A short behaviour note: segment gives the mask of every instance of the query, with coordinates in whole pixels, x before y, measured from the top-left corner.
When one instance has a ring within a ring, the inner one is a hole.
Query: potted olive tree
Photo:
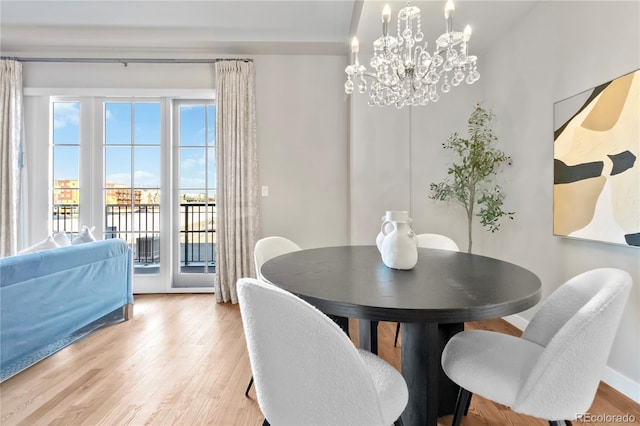
[[[505,167],[511,165],[511,158],[493,145],[498,141],[491,127],[491,122],[495,117],[492,112],[477,104],[468,121],[468,138],[461,137],[457,132],[453,133],[443,145],[443,149],[452,151],[456,155],[456,160],[448,169],[446,178],[438,183],[431,183],[430,188],[430,198],[437,201],[450,202],[464,206],[467,218],[468,242],[468,253],[472,252],[472,230],[474,215],[480,217],[480,222],[487,231],[494,232],[499,229],[501,220],[506,217],[513,219],[514,212],[510,212],[503,210],[504,195],[500,186],[495,183],[495,178]]]

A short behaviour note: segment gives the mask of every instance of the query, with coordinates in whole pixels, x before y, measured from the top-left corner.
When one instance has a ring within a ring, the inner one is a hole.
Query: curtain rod
[[[154,63],[181,64],[199,64],[214,63],[224,61],[236,61],[253,62],[253,59],[243,58],[237,58],[199,59],[152,59],[130,58],[69,58],[17,57],[10,57],[2,56],[0,59],[5,60],[15,60],[21,62],[53,62],[76,63],[119,63],[126,66],[130,63],[143,63],[147,64]]]

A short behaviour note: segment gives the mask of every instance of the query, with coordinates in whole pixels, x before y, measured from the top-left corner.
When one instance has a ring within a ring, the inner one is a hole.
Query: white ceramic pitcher
[[[408,270],[413,268],[417,262],[417,240],[410,226],[412,220],[406,211],[387,211],[385,216],[382,218],[384,221],[381,226],[381,230],[376,239],[377,246],[382,256],[383,263],[389,268]]]

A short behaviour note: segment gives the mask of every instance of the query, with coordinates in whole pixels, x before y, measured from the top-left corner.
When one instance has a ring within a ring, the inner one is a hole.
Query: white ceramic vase
[[[406,211],[387,211],[386,215],[382,218],[383,222],[381,226],[381,230],[376,239],[376,244],[381,254],[383,262],[388,268],[407,270],[411,269],[417,264],[417,241],[415,235],[410,226],[412,220]]]

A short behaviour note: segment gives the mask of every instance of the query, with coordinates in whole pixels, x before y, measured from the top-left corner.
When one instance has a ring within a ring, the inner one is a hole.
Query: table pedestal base
[[[419,425],[437,425],[437,417],[453,413],[459,387],[445,375],[441,365],[441,356],[445,345],[451,337],[464,329],[464,323],[443,324],[433,323],[402,323],[402,348],[401,357],[402,373],[407,383],[409,391],[409,400],[406,408],[402,415],[403,424],[408,426]]]

